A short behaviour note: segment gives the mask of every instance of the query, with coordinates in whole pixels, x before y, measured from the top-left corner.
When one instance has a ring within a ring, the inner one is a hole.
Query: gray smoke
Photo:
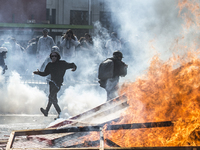
[[[112,20],[118,27],[115,32],[117,32],[119,38],[123,38],[128,41],[130,45],[129,50],[131,53],[130,58],[123,58],[124,62],[128,64],[128,75],[120,79],[121,84],[125,81],[133,81],[142,74],[148,67],[153,56],[159,53],[161,59],[166,60],[170,57],[174,51],[170,48],[174,46],[176,40],[183,36],[183,32],[187,36],[184,41],[192,41],[193,34],[195,29],[185,31],[181,25],[185,23],[179,14],[179,8],[177,7],[178,1],[170,0],[142,0],[144,1],[136,0],[116,0],[114,1],[106,1],[108,11],[112,12]],[[102,54],[106,42],[110,37],[110,31],[102,27],[100,22],[94,22],[94,33],[93,37],[94,43],[94,50],[96,54],[96,58],[84,57],[84,53],[78,56],[74,61],[74,62],[78,67],[76,72],[67,71],[64,79],[65,81],[58,96],[60,106],[63,111],[63,117],[76,115],[94,107],[106,101],[106,91],[99,86],[97,80],[98,66],[100,62],[106,59]],[[42,88],[35,86],[31,86],[23,81],[27,80],[24,75],[32,76],[32,72],[39,68],[41,64],[39,64],[35,58],[31,56],[27,56],[27,58],[18,64],[13,64],[11,63],[12,57],[18,57],[16,56],[9,56],[6,61],[9,69],[5,75],[0,75],[1,86],[0,89],[1,98],[0,105],[0,113],[40,113],[38,108],[46,106],[48,99],[48,87],[43,86]],[[45,77],[33,76],[34,79],[38,79],[45,83]],[[50,113],[57,114],[52,106]],[[24,64],[24,68],[19,68],[19,64]],[[5,36],[0,37],[5,39],[9,36]],[[27,61],[32,61],[32,63],[27,63]],[[122,54],[126,54],[125,50]],[[9,68],[9,66],[13,66],[13,68]],[[14,70],[16,66],[18,70]]]
[[[137,0],[132,1],[128,0],[121,1],[117,0],[115,1],[109,1],[108,5],[113,13],[115,20],[120,26],[118,33],[120,37],[124,38],[130,42],[130,49],[132,52],[132,60],[127,60],[129,67],[129,75],[130,79],[134,80],[134,78],[140,75],[148,66],[150,62],[152,57],[157,54],[160,54],[161,59],[167,60],[171,56],[172,52],[169,50],[175,39],[179,37],[181,33],[183,20],[178,14],[180,8],[177,7],[178,1],[168,0],[145,0],[141,1]]]
[[[39,105],[41,105],[45,102],[46,96],[44,92],[40,90],[36,87],[32,87],[27,84],[23,83],[24,82],[20,79],[20,75],[17,72],[13,71],[10,76],[6,81],[4,75],[0,75],[1,83],[1,88],[0,93],[1,97],[0,106],[1,106],[0,113],[3,114],[11,113],[14,114],[37,114],[39,111]]]

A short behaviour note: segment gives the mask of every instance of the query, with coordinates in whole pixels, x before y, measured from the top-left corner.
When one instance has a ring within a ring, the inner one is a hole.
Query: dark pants
[[[47,113],[49,111],[52,104],[53,104],[58,114],[60,114],[61,110],[58,104],[57,93],[59,92],[60,88],[61,87],[57,87],[54,83],[50,82],[49,83],[49,88],[50,94],[49,95],[49,99],[46,109]]]

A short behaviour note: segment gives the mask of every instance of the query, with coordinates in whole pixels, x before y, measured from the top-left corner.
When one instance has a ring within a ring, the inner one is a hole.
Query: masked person
[[[77,67],[74,63],[69,63],[63,60],[60,60],[61,57],[59,53],[55,50],[51,52],[50,56],[51,62],[49,62],[45,68],[46,69],[42,72],[38,70],[33,72],[33,73],[37,75],[44,76],[51,75],[51,78],[49,84],[49,99],[48,103],[46,107],[46,109],[40,108],[41,112],[45,115],[43,116],[48,116],[48,113],[52,104],[53,104],[58,114],[58,117],[54,119],[56,119],[60,117],[61,110],[58,104],[57,94],[59,91],[61,87],[63,82],[63,78],[65,74],[66,70],[71,68],[72,70],[70,71],[75,71]]]
[[[42,71],[44,71],[45,68],[48,63],[51,62],[51,58],[48,56],[42,64],[39,70]],[[60,50],[58,46],[53,46],[51,50],[51,54],[53,52],[58,52],[60,55]]]
[[[106,90],[107,94],[107,101],[112,99],[118,96],[117,92],[118,88],[119,77],[122,76],[126,76],[127,72],[128,65],[127,65],[122,61],[123,55],[120,51],[116,51],[113,53],[113,57],[109,58],[108,58],[100,64],[99,68],[98,75],[100,86]]]
[[[51,62],[51,58],[48,56],[42,64],[39,70],[39,71],[43,72],[45,69],[46,65],[50,62]],[[51,54],[52,52],[56,52],[60,53],[60,50],[58,46],[53,46],[51,50]],[[51,80],[51,75],[49,74],[46,78],[47,82],[47,86],[48,85],[50,80]],[[46,93],[47,93],[46,89],[45,92]]]

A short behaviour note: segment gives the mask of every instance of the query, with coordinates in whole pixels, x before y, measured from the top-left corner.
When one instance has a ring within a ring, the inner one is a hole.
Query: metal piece
[[[170,121],[167,121],[163,122],[157,122],[141,123],[126,124],[112,125],[108,125],[107,129],[105,130],[114,130],[129,129],[134,129],[143,128],[147,128],[162,127],[166,127],[173,126],[173,123]]]
[[[13,142],[16,136],[23,136],[34,135],[51,134],[60,133],[77,132],[82,132],[97,131],[101,131],[101,128],[103,128],[103,126],[87,126],[83,127],[71,127],[59,129],[46,129],[28,130],[24,130],[20,131],[12,132],[7,145],[8,149],[12,147]],[[113,130],[130,129],[147,128],[160,127],[164,127],[171,126],[174,124],[170,121],[165,121],[167,122],[159,122],[141,123],[126,124],[114,125],[108,125],[106,130]]]
[[[59,133],[76,132],[83,132],[96,131],[100,131],[100,130],[103,126],[84,126],[79,127],[70,127],[59,129],[46,129],[28,130],[16,131],[15,134],[15,136],[20,136],[33,135],[50,134]],[[113,130],[130,129],[147,128],[160,127],[164,127],[173,126],[173,123],[171,121],[168,121],[164,122],[159,122],[141,123],[126,124],[112,125],[108,125],[106,129],[107,130]]]

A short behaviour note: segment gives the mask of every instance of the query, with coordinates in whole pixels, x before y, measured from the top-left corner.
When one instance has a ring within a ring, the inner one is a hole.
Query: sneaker
[[[40,109],[40,110],[44,115],[46,118],[48,115],[48,113],[45,109],[41,108]]]

